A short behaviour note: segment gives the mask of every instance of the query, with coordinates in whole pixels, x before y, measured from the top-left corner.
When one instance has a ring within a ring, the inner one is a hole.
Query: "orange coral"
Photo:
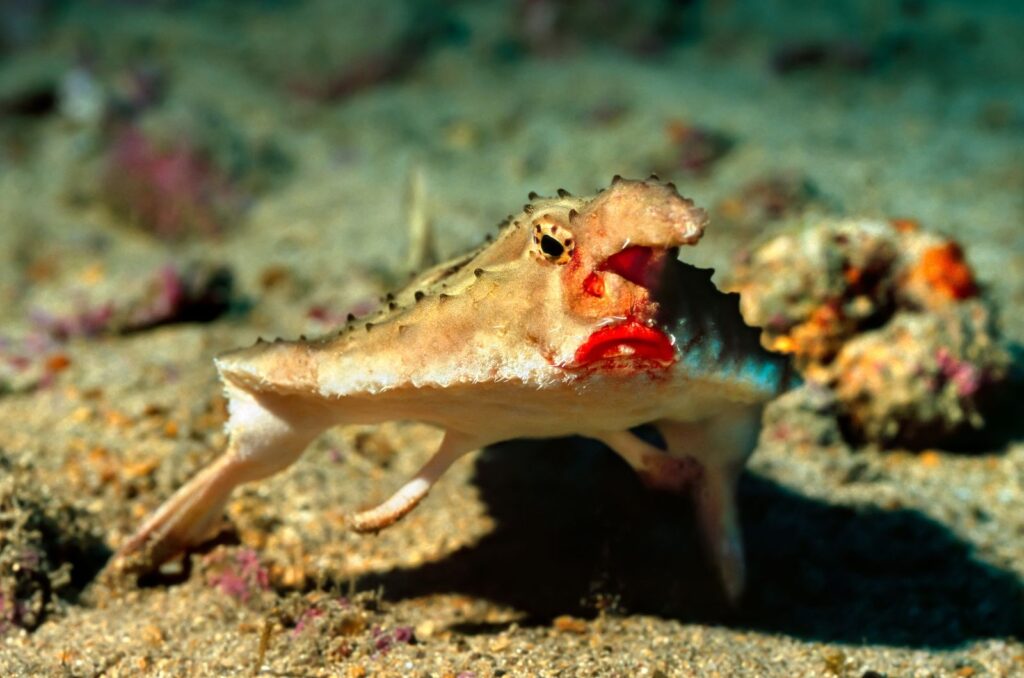
[[[800,364],[805,366],[811,362],[827,362],[839,349],[848,330],[848,322],[834,300],[820,305],[812,311],[806,321],[795,326],[786,334],[774,338],[769,342],[772,350],[793,353]]]
[[[897,232],[904,234],[913,233],[920,231],[921,226],[919,221],[913,218],[897,217],[889,219],[889,222]]]
[[[976,296],[978,289],[972,270],[964,258],[962,249],[958,243],[952,241],[926,249],[911,275],[912,278],[922,281],[930,288],[949,300],[960,300]]]

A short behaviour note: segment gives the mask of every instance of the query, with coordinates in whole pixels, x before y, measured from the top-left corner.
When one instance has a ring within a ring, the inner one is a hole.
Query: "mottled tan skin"
[[[375,531],[390,525],[414,508],[448,467],[465,453],[505,439],[580,434],[604,441],[655,486],[678,491],[693,483],[704,532],[728,595],[739,596],[743,580],[743,561],[733,498],[736,479],[753,446],[766,393],[732,379],[688,374],[679,360],[652,359],[630,342],[603,348],[598,359],[580,363],[580,350],[595,332],[627,321],[651,327],[658,309],[651,288],[665,256],[675,256],[677,248],[698,242],[707,218],[668,183],[616,180],[595,197],[535,199],[505,225],[492,244],[425,272],[387,300],[379,315],[350,322],[338,335],[312,341],[263,343],[224,355],[216,361],[229,402],[228,447],[224,454],[173,495],[120,550],[114,566],[124,569],[148,569],[207,538],[234,486],[273,475],[291,465],[314,438],[331,425],[419,419],[446,431],[439,449],[421,471],[382,505],[353,515],[349,524],[358,531]],[[651,248],[650,276],[630,280],[602,267],[612,256],[630,247]],[[628,428],[654,422],[668,443],[664,451],[638,439]]]

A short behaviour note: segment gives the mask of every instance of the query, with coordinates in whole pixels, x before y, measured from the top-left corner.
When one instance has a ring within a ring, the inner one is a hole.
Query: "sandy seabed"
[[[614,175],[644,176],[654,168],[712,214],[708,234],[688,260],[729,272],[737,252],[767,233],[839,217],[908,218],[958,240],[999,313],[1009,343],[1024,335],[1024,12],[995,3],[923,3],[924,10],[858,10],[854,2],[811,10],[804,3],[705,3],[674,47],[640,55],[580,26],[565,33],[527,33],[511,4],[441,3],[449,18],[427,40],[408,26],[422,24],[411,5],[383,12],[328,1],[243,8],[200,3],[185,12],[82,2],[52,15],[26,7],[28,40],[0,57],[0,358],[0,578],[26,598],[0,601],[0,674],[14,676],[236,675],[991,676],[1024,675],[1024,432],[1017,418],[965,449],[891,450],[807,437],[794,446],[765,435],[740,486],[748,558],[748,594],[735,610],[725,605],[695,539],[688,501],[647,492],[621,461],[599,445],[581,440],[506,443],[460,461],[412,516],[376,537],[358,536],[343,527],[347,512],[382,498],[427,459],[439,433],[412,422],[332,430],[285,474],[236,493],[220,538],[180,567],[134,584],[95,579],[105,560],[149,511],[222,448],[224,412],[212,356],[259,337],[325,333],[349,311],[367,311],[405,271],[411,210],[431,220],[440,257],[474,246],[531,191],[590,193]],[[117,157],[164,167],[202,207],[162,222],[110,168]],[[111,115],[137,131],[193,140],[208,158],[155,158],[111,126]],[[804,187],[767,214],[744,212],[744,186],[778,176]],[[199,297],[192,315],[167,311],[168,286],[209,290],[210,269],[232,272],[227,301]],[[826,44],[790,67],[777,50],[809,37]],[[424,177],[424,195],[410,201],[410,176]],[[84,90],[68,90],[75,65],[86,78]],[[702,130],[694,150],[684,129]]]

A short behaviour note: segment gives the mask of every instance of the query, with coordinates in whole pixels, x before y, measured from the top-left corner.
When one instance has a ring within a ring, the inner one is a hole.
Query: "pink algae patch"
[[[269,590],[269,572],[262,564],[257,553],[251,549],[245,548],[233,554],[222,552],[216,552],[207,557],[206,564],[211,568],[206,579],[208,584],[225,594],[244,603],[248,602],[254,593]]]
[[[141,128],[130,126],[119,131],[112,142],[103,179],[104,197],[114,212],[134,225],[162,239],[174,240],[189,235],[214,236],[223,232],[228,221],[239,209],[241,201],[229,178],[213,161],[210,155],[185,138],[166,143],[159,143],[145,134]]]

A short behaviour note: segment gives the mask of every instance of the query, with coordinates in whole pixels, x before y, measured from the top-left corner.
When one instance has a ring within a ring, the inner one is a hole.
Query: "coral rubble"
[[[742,254],[730,286],[742,294],[741,310],[748,321],[764,328],[762,339],[769,348],[791,354],[805,377],[835,394],[840,421],[853,440],[918,447],[952,442],[960,436],[982,430],[993,394],[1008,381],[1011,359],[1001,340],[992,305],[979,285],[959,243],[922,229],[912,220],[898,219],[890,221],[851,220],[826,223],[809,229],[776,235]]]

